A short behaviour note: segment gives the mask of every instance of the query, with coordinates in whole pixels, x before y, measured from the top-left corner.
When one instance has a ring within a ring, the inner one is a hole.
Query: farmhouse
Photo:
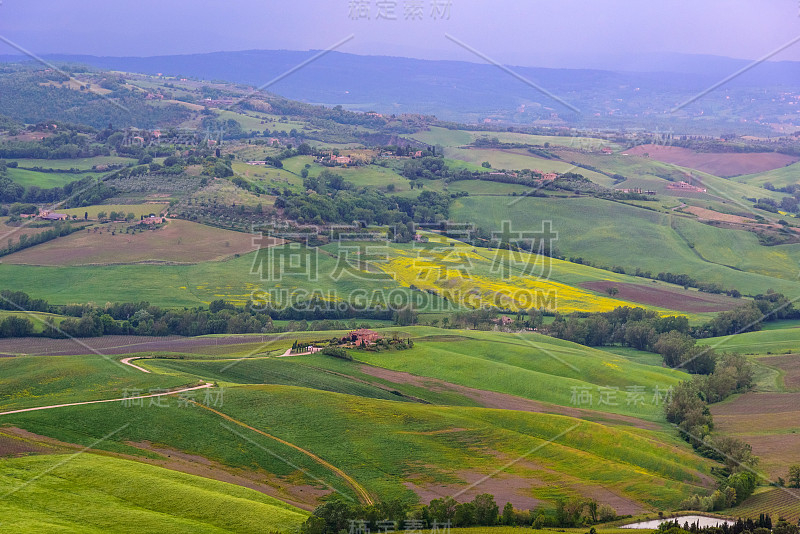
[[[66,214],[55,213],[50,210],[43,210],[38,215],[39,219],[53,221],[66,220],[70,217]]]
[[[140,221],[140,224],[151,225],[155,225],[164,223],[167,220],[163,217],[151,215],[151,216],[144,218]]]
[[[357,345],[366,345],[373,344],[383,337],[380,334],[374,331],[366,329],[358,329],[349,332],[346,336],[342,338],[343,342],[353,343]]]

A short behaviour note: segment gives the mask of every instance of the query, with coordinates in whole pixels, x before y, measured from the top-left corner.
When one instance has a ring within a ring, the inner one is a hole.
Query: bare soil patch
[[[3,258],[3,263],[37,265],[98,265],[144,263],[195,263],[207,261],[219,261],[235,255],[249,253],[258,247],[250,234],[219,229],[188,221],[170,220],[165,227],[132,234],[124,233],[127,224],[120,223],[104,226],[97,232],[92,228],[15,253]],[[270,241],[260,246],[269,246],[278,243]]]
[[[777,153],[712,153],[696,152],[688,148],[654,145],[640,145],[625,152],[631,155],[642,156],[647,153],[650,158],[660,161],[702,171],[716,176],[727,177],[759,173],[787,166],[800,160],[800,158]]]
[[[530,495],[530,489],[537,487],[543,487],[545,483],[533,477],[525,477],[512,475],[508,473],[501,473],[493,477],[489,478],[472,488],[459,495],[456,500],[460,502],[471,502],[478,494],[489,493],[495,496],[495,500],[502,506],[505,502],[511,502],[515,508],[524,510],[538,507],[542,502]],[[487,475],[474,471],[460,471],[454,474],[465,482],[461,483],[443,484],[414,479],[404,482],[405,486],[415,492],[424,504],[429,504],[432,500],[454,495],[466,487],[483,479]]]
[[[590,410],[553,405],[508,394],[471,388],[428,377],[422,377],[403,372],[365,365],[361,365],[359,370],[369,375],[399,384],[408,384],[438,392],[455,392],[475,401],[482,407],[489,408],[563,415],[597,422],[601,422],[653,430],[661,429],[657,424],[628,416],[598,412]]]
[[[581,287],[604,294],[610,288],[617,288],[618,294],[614,297],[627,301],[690,313],[717,312],[730,310],[740,305],[741,301],[727,296],[675,288],[653,287],[637,284],[608,281],[594,281],[581,283]]]
[[[741,224],[756,222],[752,219],[736,215],[725,214],[712,210],[694,206],[684,207],[682,211],[696,215],[700,219],[732,223]]]
[[[0,431],[0,458],[7,457],[17,457],[35,454],[53,454],[60,451],[44,446],[22,436],[9,431]]]

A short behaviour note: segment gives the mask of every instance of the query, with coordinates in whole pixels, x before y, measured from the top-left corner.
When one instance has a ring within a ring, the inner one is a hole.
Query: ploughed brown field
[[[604,294],[610,288],[617,288],[618,292],[615,298],[640,304],[660,307],[672,310],[690,313],[717,312],[730,310],[742,304],[740,300],[722,295],[685,290],[680,288],[653,287],[644,285],[609,281],[594,281],[581,283],[581,287]]]
[[[85,230],[17,252],[3,258],[3,263],[37,265],[70,265],[143,263],[151,262],[190,263],[220,260],[239,254],[245,254],[257,249],[251,234],[220,229],[182,220],[170,220],[165,227],[132,234],[123,233],[127,223],[105,225],[97,232],[92,229]],[[110,232],[115,227],[115,234]]]
[[[787,166],[800,160],[796,157],[777,153],[710,153],[696,152],[688,148],[654,145],[641,145],[626,151],[628,155],[642,156],[647,153],[650,158],[660,161],[702,171],[716,176],[727,177],[759,173]]]
[[[0,339],[0,356],[23,354],[32,355],[84,355],[101,353],[108,355],[130,354],[144,352],[190,352],[205,347],[254,343],[271,339],[257,335],[236,335],[221,337],[186,337],[174,336],[152,337],[112,335],[95,338],[71,339],[28,338],[16,338]]]
[[[800,463],[800,393],[762,393],[753,392],[738,396],[733,400],[710,406],[714,418],[715,428],[720,434],[736,436],[751,445],[754,454],[760,458],[759,468],[767,473],[773,481],[780,477],[786,478],[789,465]]]

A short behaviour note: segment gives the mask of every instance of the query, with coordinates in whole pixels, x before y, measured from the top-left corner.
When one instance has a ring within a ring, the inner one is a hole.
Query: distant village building
[[[537,174],[541,175],[543,181],[553,181],[557,179],[559,174],[555,173],[546,173],[542,171],[538,170],[534,170],[533,172]]]
[[[656,191],[650,190],[644,190],[641,188],[622,188],[620,189],[615,189],[615,191],[622,193],[638,194],[649,195],[656,195]]]
[[[142,219],[139,224],[152,225],[163,224],[166,220],[164,217],[151,215]]]
[[[681,181],[676,183],[672,183],[667,186],[667,189],[671,190],[675,190],[689,192],[707,193],[707,188],[698,187],[688,183],[689,182]]]
[[[336,165],[349,165],[353,163],[352,156],[337,156],[332,153],[326,154],[319,157],[318,161],[323,164]]]

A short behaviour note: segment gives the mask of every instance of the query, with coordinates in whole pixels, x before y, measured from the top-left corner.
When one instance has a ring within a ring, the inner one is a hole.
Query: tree
[[[695,345],[695,340],[686,334],[676,331],[671,331],[660,335],[653,347],[655,351],[661,355],[667,367],[676,368],[683,362],[682,356],[686,353]]]
[[[790,466],[789,470],[788,479],[789,487],[794,488],[800,488],[800,464],[797,464]]]
[[[97,215],[98,220],[105,220],[107,217],[107,212],[103,211],[99,211]]]
[[[608,294],[613,297],[619,293],[619,289],[616,287],[608,287],[606,290],[607,294]]]
[[[735,490],[736,502],[737,506],[752,494],[756,487],[757,482],[756,477],[751,471],[743,471],[729,476],[726,482],[727,487],[733,488]]]
[[[798,534],[799,530],[798,526],[791,524],[784,520],[779,520],[775,525],[772,530],[773,534]]]
[[[433,499],[428,506],[430,518],[440,523],[452,522],[455,518],[456,510],[459,504],[452,497],[448,496],[440,499]]]
[[[470,502],[466,503],[463,503],[456,506],[453,523],[454,526],[465,527],[473,526],[476,524],[475,515],[475,505]]]
[[[485,161],[480,165],[484,168],[488,168],[487,169],[491,168],[491,166],[490,162],[486,161]]]
[[[496,524],[498,519],[499,508],[491,494],[485,493],[476,496],[472,503],[475,509],[475,520],[478,525],[483,526],[492,526]]]
[[[407,326],[411,325],[416,324],[418,316],[416,312],[409,306],[406,306],[395,313],[394,321],[400,326]]]
[[[625,343],[639,350],[648,350],[657,339],[655,329],[649,324],[643,321],[626,324]]]
[[[598,519],[598,506],[599,508],[598,502],[594,499],[588,499],[586,502],[586,508],[589,513],[589,517],[592,523],[597,523]]]
[[[0,324],[0,337],[25,337],[30,335],[33,331],[33,324],[28,318],[13,316],[8,316]]]
[[[504,507],[502,513],[501,521],[503,525],[510,526],[514,526],[516,522],[515,517],[513,506],[510,502],[507,502]]]

